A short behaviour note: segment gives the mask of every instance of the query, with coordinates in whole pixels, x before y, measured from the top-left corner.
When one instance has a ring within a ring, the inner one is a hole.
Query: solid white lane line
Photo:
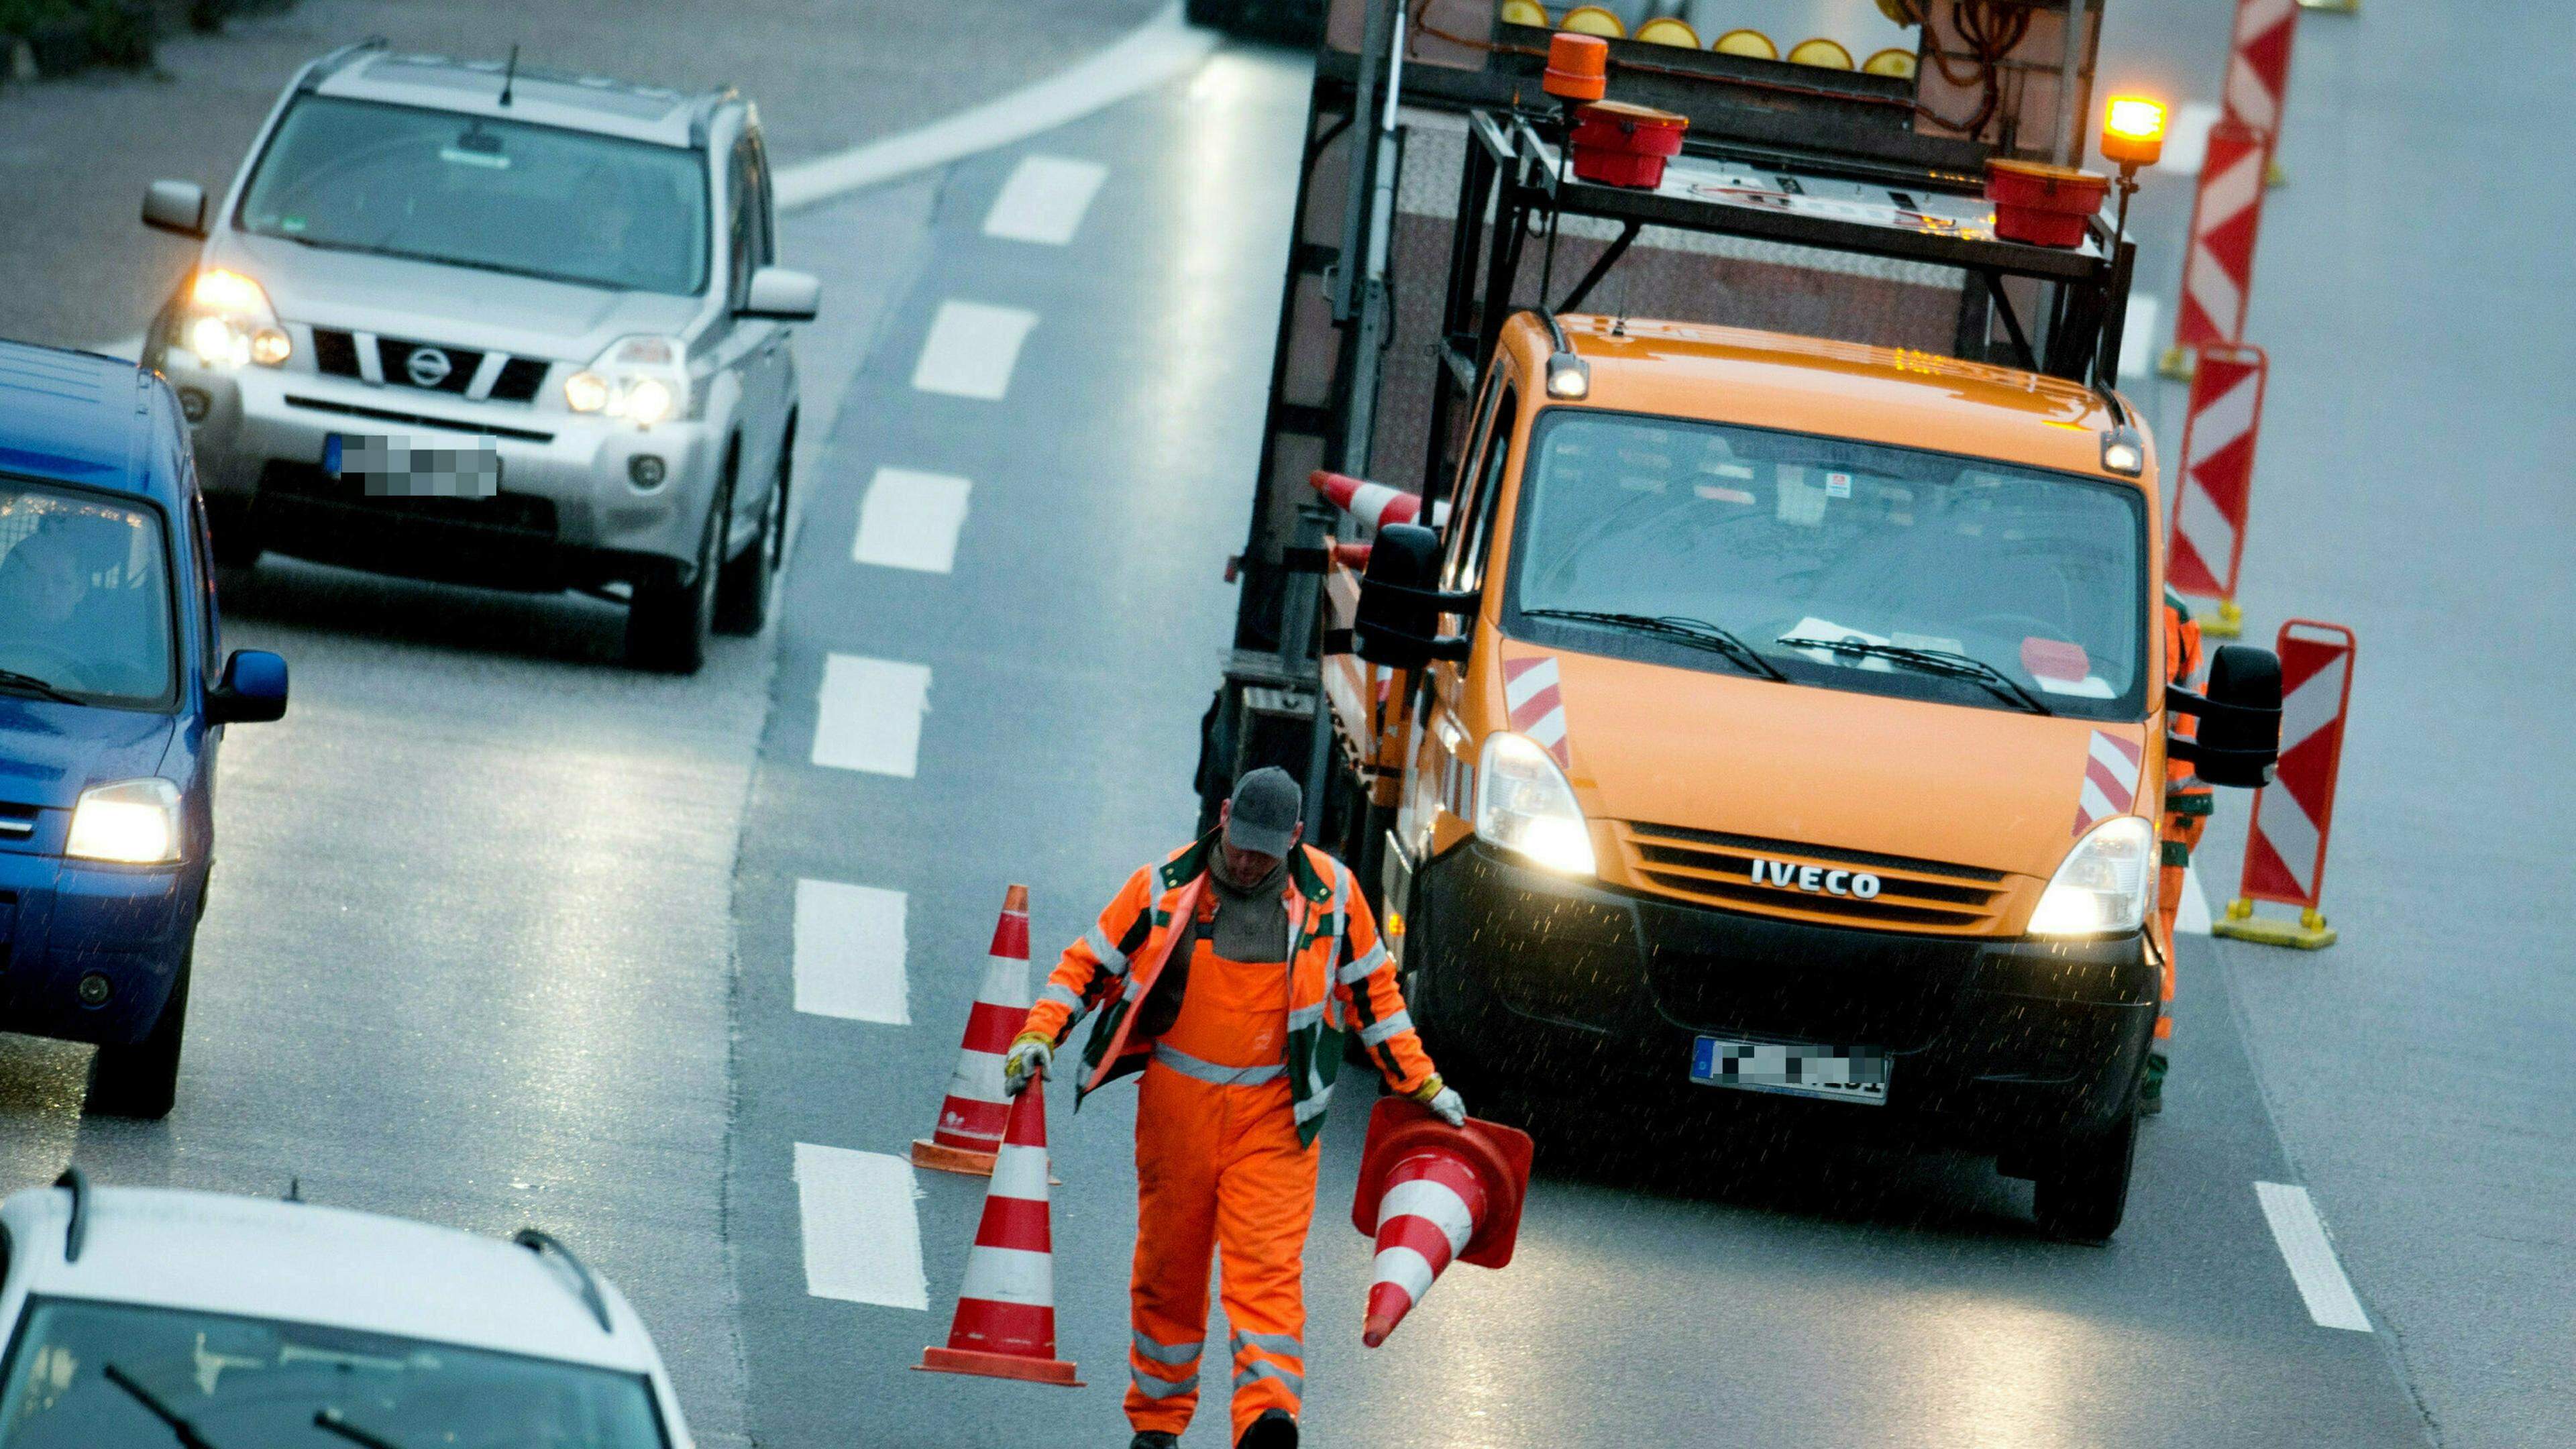
[[[896,1025],[909,1025],[906,965],[906,896],[903,892],[836,882],[799,879],[796,890],[793,933],[794,1007],[801,1012]]]
[[[945,574],[952,570],[958,540],[967,512],[971,483],[966,478],[883,466],[875,474],[864,497],[851,557],[859,563]]]
[[[2211,935],[2212,915],[2201,879],[2197,874],[2196,864],[2187,865],[2181,900],[2174,927],[2177,933]]]
[[[926,713],[931,674],[928,666],[832,653],[827,656],[818,698],[812,760],[815,765],[910,778],[916,773],[922,714]]]
[[[2302,1186],[2257,1181],[2253,1186],[2272,1233],[2311,1317],[2319,1326],[2370,1333],[2373,1329],[2334,1253],[2308,1191]]]
[[[932,323],[912,379],[915,390],[987,400],[1000,400],[1006,395],[1022,344],[1037,323],[1036,314],[1022,309],[951,300],[943,302]]]
[[[798,1186],[804,1259],[809,1295],[925,1312],[929,1308],[915,1205],[917,1195],[912,1166],[901,1157],[798,1143],[794,1146],[794,1175]]]
[[[2158,347],[2157,329],[2161,312],[2161,300],[2154,295],[2133,293],[2127,305],[2117,366],[2119,376],[2125,378],[2145,376],[2150,370]]]
[[[847,151],[779,168],[773,177],[776,206],[790,210],[1034,136],[1160,84],[1195,65],[1215,48],[1215,36],[1187,25],[1176,2],[1118,42],[1067,71],[941,121]]]
[[[1107,174],[1107,168],[1095,162],[1041,155],[1024,156],[997,195],[983,226],[984,233],[995,238],[1058,246],[1070,244]]]
[[[2179,107],[2173,118],[2161,156],[2151,171],[2174,175],[2196,176],[2204,164],[2210,130],[2221,117],[2221,107],[2210,102],[2189,102]]]

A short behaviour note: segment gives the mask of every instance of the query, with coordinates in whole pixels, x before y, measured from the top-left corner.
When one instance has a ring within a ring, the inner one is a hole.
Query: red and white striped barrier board
[[[2341,625],[2294,619],[2283,624],[2275,641],[2283,676],[2280,761],[2275,784],[2256,793],[2239,892],[2240,901],[2264,900],[2315,909],[2319,905],[2357,643],[2352,631]]]
[[[1376,1243],[1363,1328],[1364,1344],[1378,1347],[1422,1298],[1451,1261],[1462,1261],[1490,1268],[1505,1267],[1513,1252],[1532,1153],[1532,1140],[1519,1130],[1473,1119],[1454,1129],[1406,1098],[1385,1097],[1373,1109],[1352,1212],[1353,1225]]]
[[[2298,10],[2297,0],[2239,0],[2228,72],[2223,98],[2224,115],[2274,138],[2279,136]]]
[[[1034,1080],[1009,1108],[1008,1123],[964,1275],[947,1345],[926,1347],[921,1370],[971,1374],[1080,1387],[1075,1364],[1057,1359],[1053,1305],[1048,1153],[1042,1081]]]
[[[1509,725],[1515,731],[1525,735],[1550,753],[1561,769],[1571,769],[1568,731],[1556,662],[1551,655],[1503,660],[1502,667]]]
[[[2177,347],[2194,348],[2241,341],[2248,306],[2267,166],[2272,148],[2269,136],[2240,122],[2223,119],[2211,128],[2195,203],[2175,337]]]
[[[2224,613],[2233,616],[2268,372],[2268,356],[2260,347],[2215,342],[2202,347],[2190,397],[2183,440],[2184,465],[2173,495],[2167,569],[2169,583],[2183,594],[2219,599]]]
[[[911,1156],[916,1166],[975,1175],[990,1174],[1012,1109],[1003,1089],[1003,1065],[1013,1039],[1025,1023],[1032,1002],[1028,948],[1028,894],[1026,886],[1011,885],[989,948],[987,968],[964,1030],[959,1059],[946,1092],[932,1137],[914,1141]]]
[[[2096,729],[2091,736],[2073,830],[2077,837],[2109,817],[2128,813],[2134,804],[2142,757],[2142,747],[2107,731]]]
[[[1405,493],[1388,486],[1318,468],[1310,474],[1310,485],[1330,502],[1370,528],[1397,523],[1413,523],[1421,520],[1423,500],[1420,495]],[[1445,526],[1448,507],[1445,499],[1432,505],[1429,525],[1435,529]]]

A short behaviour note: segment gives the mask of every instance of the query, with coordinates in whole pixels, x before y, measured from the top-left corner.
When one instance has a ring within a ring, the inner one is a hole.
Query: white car
[[[56,1187],[17,1192],[0,1207],[0,1445],[8,1449],[434,1449],[684,1449],[691,1443],[662,1363],[644,1327],[621,1295],[550,1238],[528,1229],[508,1241],[320,1205],[167,1189],[90,1189],[70,1171]]]

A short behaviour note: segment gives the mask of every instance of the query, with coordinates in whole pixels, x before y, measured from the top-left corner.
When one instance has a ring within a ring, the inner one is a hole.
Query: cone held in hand
[[[1011,1103],[1005,1139],[999,1150],[946,1346],[928,1346],[917,1369],[1023,1380],[1065,1386],[1081,1386],[1074,1364],[1056,1358],[1043,1081],[1035,1081]]]
[[[932,1136],[914,1141],[911,1156],[916,1166],[976,1175],[990,1175],[1011,1108],[1003,1090],[1003,1060],[1032,1003],[1028,946],[1028,892],[1025,886],[1011,885],[989,947],[987,970],[964,1030],[958,1063],[951,1077]]]
[[[1353,1225],[1376,1242],[1371,1286],[1366,1305],[1362,1339],[1370,1348],[1382,1344],[1453,1260],[1499,1269],[1512,1257],[1532,1153],[1531,1138],[1518,1130],[1471,1118],[1463,1128],[1451,1128],[1418,1104],[1388,1096],[1373,1111],[1353,1211]]]

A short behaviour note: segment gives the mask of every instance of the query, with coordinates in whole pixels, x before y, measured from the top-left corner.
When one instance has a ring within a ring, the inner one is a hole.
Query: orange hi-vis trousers
[[[1303,1393],[1303,1250],[1316,1197],[1319,1151],[1300,1143],[1284,1069],[1288,972],[1284,963],[1246,964],[1225,960],[1200,941],[1193,954],[1179,1018],[1159,1040],[1142,1075],[1137,1113],[1138,1233],[1131,1286],[1133,1343],[1126,1411],[1135,1430],[1183,1433],[1195,1409],[1208,1320],[1209,1265],[1217,1256],[1233,1373],[1232,1438],[1271,1407],[1298,1413]]]
[[[2161,960],[2161,986],[2160,1009],[2153,1033],[2159,1050],[2172,1037],[2172,1006],[2175,996],[2174,930],[2187,882],[2190,856],[2207,828],[2208,815],[2176,813],[2168,813],[2160,835],[2161,849],[2157,930],[2157,943]]]

